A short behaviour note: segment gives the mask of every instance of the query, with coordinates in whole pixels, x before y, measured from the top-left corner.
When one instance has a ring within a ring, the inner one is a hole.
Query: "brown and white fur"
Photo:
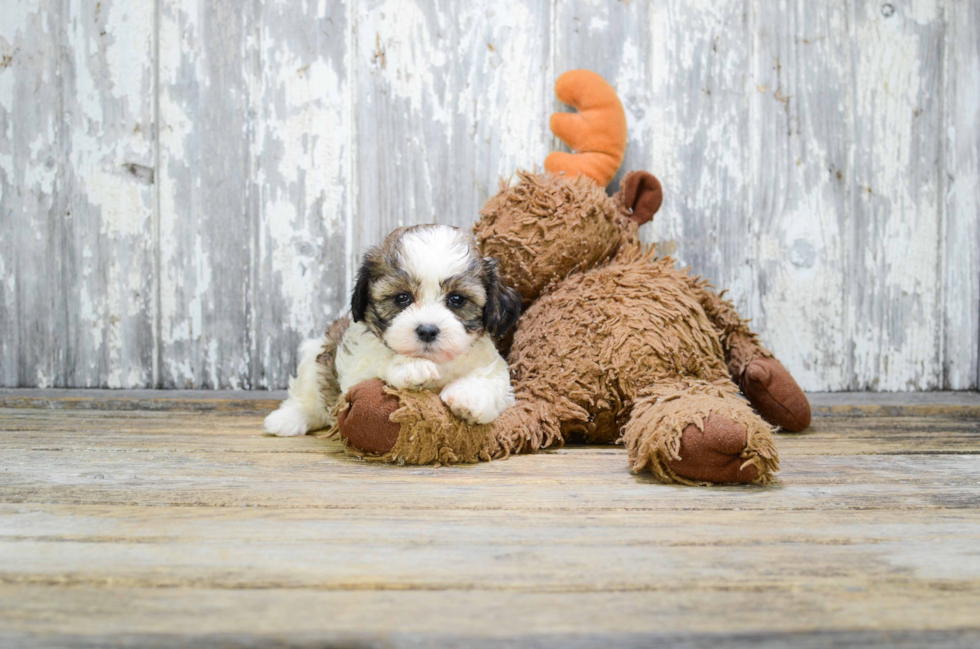
[[[351,322],[338,320],[323,337],[306,341],[301,347],[297,376],[289,381],[289,398],[265,420],[265,431],[278,436],[300,435],[333,425],[332,409],[347,390],[362,381],[378,377],[393,388],[438,391],[442,400],[456,415],[472,423],[488,423],[514,402],[508,367],[492,342],[515,324],[520,313],[520,296],[499,279],[496,260],[482,257],[471,233],[447,225],[421,225],[394,230],[382,244],[368,251],[359,270],[351,302]]]

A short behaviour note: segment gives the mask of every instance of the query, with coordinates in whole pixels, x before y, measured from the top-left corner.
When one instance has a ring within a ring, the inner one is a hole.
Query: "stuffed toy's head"
[[[480,212],[481,218],[474,229],[484,254],[499,259],[501,276],[520,293],[525,305],[535,300],[550,282],[567,276],[574,269],[592,267],[612,257],[624,241],[636,241],[637,226],[650,221],[662,203],[662,191],[659,181],[647,172],[634,172],[626,175],[615,198],[611,199],[604,189],[620,168],[626,145],[626,119],[621,102],[610,85],[598,74],[583,69],[564,73],[555,84],[556,96],[579,112],[553,114],[550,121],[552,132],[572,148],[575,153],[554,152],[545,159],[546,174],[519,172],[516,184],[502,183],[499,193],[488,201]]]

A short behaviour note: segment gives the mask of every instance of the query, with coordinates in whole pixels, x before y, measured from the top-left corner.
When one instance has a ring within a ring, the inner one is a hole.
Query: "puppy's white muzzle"
[[[385,344],[398,354],[430,360],[438,364],[450,362],[472,345],[473,337],[468,334],[462,324],[448,308],[441,304],[415,304],[402,311],[389,325],[384,335]]]

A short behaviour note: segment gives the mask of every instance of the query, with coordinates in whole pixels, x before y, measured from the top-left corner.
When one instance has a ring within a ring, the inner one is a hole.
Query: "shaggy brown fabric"
[[[566,178],[549,174],[541,175],[518,171],[518,182],[513,187],[502,181],[498,194],[488,200],[480,212],[481,218],[474,228],[482,254],[498,259],[500,273],[506,284],[517,290],[526,305],[534,301],[549,282],[560,280],[576,268],[593,266],[611,257],[618,249],[620,237],[619,215],[603,189],[587,177]]]
[[[703,422],[713,413],[729,419],[744,432],[737,469],[724,474],[724,480],[768,482],[778,466],[770,428],[738,395],[738,388],[731,382],[730,366],[770,356],[727,300],[716,294],[707,282],[676,268],[671,258],[660,258],[637,242],[636,223],[628,219],[629,187],[620,192],[614,201],[568,179],[522,174],[516,186],[504,188],[486,207],[475,231],[485,253],[492,246],[513,285],[526,287],[525,300],[540,286],[541,293],[520,318],[508,358],[518,403],[494,421],[489,455],[496,458],[560,445],[572,435],[599,443],[633,439],[632,467],[650,470],[663,481],[694,484],[719,478],[718,467],[706,461],[703,474],[675,454],[690,424],[703,431]],[[716,443],[715,455],[730,456],[731,431],[718,427],[697,447],[703,459]],[[570,258],[554,264],[556,251],[574,247],[590,263],[577,265]],[[654,407],[656,390],[673,390],[669,406]],[[498,242],[505,237],[512,241],[510,254]],[[568,237],[571,233],[588,231],[592,238]],[[711,386],[711,395],[690,386]],[[670,467],[680,459],[680,474]],[[609,215],[610,205],[619,218]],[[615,235],[606,223],[619,229]],[[587,205],[597,199],[602,205]]]
[[[741,384],[742,390],[752,404],[766,420],[788,432],[799,432],[805,430],[811,423],[811,410],[806,396],[792,377],[779,361],[773,358],[762,358],[750,362],[743,373]]]
[[[699,300],[706,314],[713,324],[725,351],[725,360],[729,370],[729,376],[738,383],[747,364],[756,358],[769,358],[773,355],[759,343],[757,335],[749,329],[747,320],[741,319],[730,300],[724,298],[725,291],[716,294],[714,289],[707,281],[699,277],[689,277],[690,286],[699,296]]]
[[[588,179],[521,173],[515,186],[502,185],[500,193],[488,201],[475,228],[482,253],[499,259],[501,273],[529,305],[519,320],[508,357],[517,403],[489,426],[468,426],[454,417],[434,393],[397,393],[401,405],[391,419],[401,426],[395,446],[377,460],[406,463],[472,461],[560,446],[572,435],[593,442],[625,442],[633,471],[649,471],[663,482],[693,484],[724,481],[768,483],[779,465],[770,427],[739,394],[738,382],[752,363],[772,359],[728,300],[717,294],[706,281],[676,268],[673,258],[660,258],[638,242],[637,225],[629,216],[628,192],[620,192],[615,202]],[[774,384],[770,379],[765,393],[781,405]],[[764,384],[764,377],[753,370],[749,379]],[[747,388],[752,399],[758,398],[755,382]]]
[[[418,391],[396,390],[386,386],[377,378],[357,384],[349,391],[338,408],[338,422],[331,434],[338,432],[346,444],[349,453],[370,460],[411,465],[471,463],[490,458],[486,449],[491,425],[470,425],[453,415],[436,393],[426,390]]]
[[[770,426],[761,419],[737,393],[735,386],[729,380],[703,381],[680,379],[669,385],[658,385],[637,403],[633,416],[623,431],[623,439],[629,452],[630,468],[635,471],[647,469],[663,482],[687,484],[752,481],[761,484],[767,484],[778,469],[778,460]],[[692,425],[704,434],[698,438],[690,429]],[[740,450],[735,443],[738,438],[744,441]],[[738,456],[737,466],[729,458]]]
[[[521,318],[509,358],[517,399],[550,411],[561,424],[560,430],[547,430],[550,419],[544,418],[537,426],[543,427],[542,440],[557,435],[580,434],[590,441],[616,441],[630,405],[649,385],[682,376],[712,380],[728,377],[719,340],[684,275],[674,268],[671,258],[654,259],[652,251],[636,246],[620,252],[615,261],[584,273],[575,273],[538,299]],[[541,400],[549,401],[546,409]]]

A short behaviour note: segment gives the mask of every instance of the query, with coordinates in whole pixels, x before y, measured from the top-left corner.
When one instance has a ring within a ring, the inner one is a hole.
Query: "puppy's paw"
[[[264,430],[270,434],[284,437],[305,435],[309,429],[308,421],[303,411],[295,406],[284,405],[266,417],[264,421]]]
[[[440,394],[442,400],[456,416],[472,424],[486,424],[492,422],[499,413],[492,395],[471,383],[461,382],[456,382],[445,387]]]
[[[439,380],[441,376],[438,368],[435,363],[426,359],[418,359],[393,367],[389,372],[389,384],[396,388],[416,390],[422,389],[428,384]]]

